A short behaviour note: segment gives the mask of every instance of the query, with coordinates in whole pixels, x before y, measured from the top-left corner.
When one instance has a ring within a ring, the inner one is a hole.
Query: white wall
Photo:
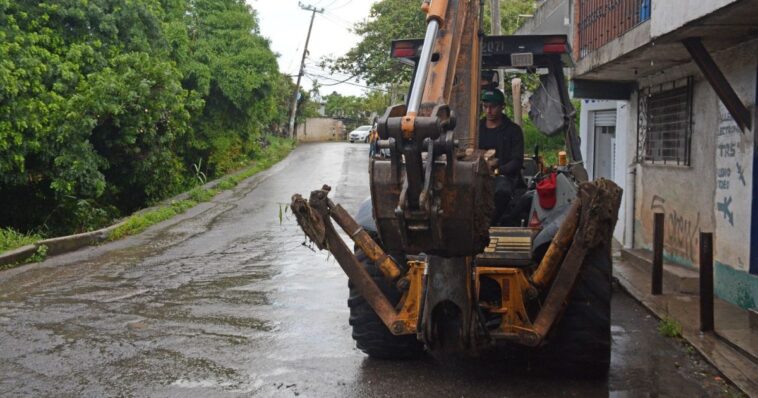
[[[714,256],[717,261],[731,266],[737,270],[749,272],[750,246],[744,239],[751,234],[751,215],[753,184],[752,177],[755,142],[753,131],[740,131],[733,119],[711,88],[708,87],[712,105],[707,114],[702,116],[717,120],[718,124],[710,132],[715,138],[715,168],[712,176],[716,181],[716,193],[714,199],[714,211],[716,223]],[[723,54],[717,54],[714,58],[741,100],[750,110],[754,109],[757,82],[756,81],[758,40],[728,51]]]
[[[739,0],[652,0],[651,27],[651,37],[657,37],[675,30],[689,22],[709,14],[729,4],[734,3]]]

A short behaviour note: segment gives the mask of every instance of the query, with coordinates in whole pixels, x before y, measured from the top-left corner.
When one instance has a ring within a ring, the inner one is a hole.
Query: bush
[[[145,0],[128,2],[105,0],[73,1],[46,0],[34,1],[0,0],[0,147],[0,197],[14,199],[0,209],[0,225],[20,231],[42,230],[49,235],[62,235],[99,228],[118,218],[195,186],[199,180],[210,179],[244,166],[261,155],[260,141],[264,131],[286,124],[293,83],[278,70],[277,61],[268,41],[260,35],[255,11],[240,0]]]
[[[682,329],[681,324],[677,321],[670,318],[666,317],[661,319],[658,325],[658,330],[661,335],[665,337],[673,338],[677,338],[681,337]]]

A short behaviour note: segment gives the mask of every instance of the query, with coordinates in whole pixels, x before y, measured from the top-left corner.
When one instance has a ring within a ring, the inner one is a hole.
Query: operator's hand
[[[488,149],[484,154],[484,158],[490,170],[491,174],[493,174],[497,175],[498,173],[498,167],[499,165],[498,160],[495,156],[496,152],[494,149]]]

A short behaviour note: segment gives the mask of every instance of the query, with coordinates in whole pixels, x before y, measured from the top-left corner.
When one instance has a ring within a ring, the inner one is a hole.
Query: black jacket
[[[524,139],[521,127],[511,121],[511,120],[504,116],[503,123],[499,126],[495,128],[486,128],[486,120],[480,120],[478,145],[479,149],[495,149],[498,160],[499,173],[506,176],[513,177],[519,176],[522,168],[524,156]]]

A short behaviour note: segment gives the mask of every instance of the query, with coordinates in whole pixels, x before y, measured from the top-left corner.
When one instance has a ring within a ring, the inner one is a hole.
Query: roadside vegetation
[[[255,10],[241,0],[146,0],[131,2],[64,0],[23,1],[0,0],[0,154],[0,234],[0,251],[44,238],[94,230],[249,164],[264,165],[273,147],[290,145],[277,139],[287,124],[294,83],[280,71],[268,41],[260,35]],[[301,101],[308,102],[308,93],[302,93]],[[298,109],[313,109],[304,103]]]
[[[682,327],[680,323],[674,319],[666,317],[660,320],[658,326],[658,330],[660,334],[664,337],[673,338],[682,338]]]
[[[188,192],[189,199],[173,201],[155,206],[150,209],[136,213],[126,218],[123,223],[112,231],[108,239],[115,240],[141,232],[153,225],[171,218],[184,212],[200,203],[210,201],[214,196],[222,191],[230,189],[236,186],[242,181],[270,167],[285,157],[294,147],[294,141],[285,138],[269,137],[267,146],[262,150],[261,155],[255,162],[238,172],[222,178],[212,188],[196,187]],[[44,238],[38,234],[22,234],[10,229],[0,229],[0,253],[19,247],[36,243]],[[44,260],[48,250],[44,245],[40,245],[34,255],[23,262],[35,262]],[[17,264],[0,267],[0,270],[12,267]]]
[[[0,253],[9,250],[27,245],[32,244],[42,239],[41,235],[35,234],[26,234],[18,232],[10,228],[0,229]]]
[[[125,222],[111,233],[109,240],[117,240],[125,236],[136,234],[155,224],[164,221],[184,212],[200,203],[209,201],[220,192],[234,187],[247,178],[270,167],[288,154],[293,147],[293,141],[288,139],[272,138],[269,146],[263,152],[261,157],[252,165],[235,174],[223,178],[212,188],[197,187],[190,191],[188,199],[172,202],[147,211],[130,216]]]

